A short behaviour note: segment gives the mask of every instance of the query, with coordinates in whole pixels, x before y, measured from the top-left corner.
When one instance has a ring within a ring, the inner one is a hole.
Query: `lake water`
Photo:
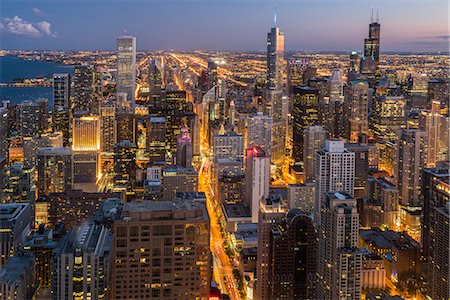
[[[17,79],[45,77],[51,78],[54,73],[68,73],[73,74],[73,66],[56,63],[52,62],[23,60],[13,56],[0,56],[0,83],[14,82]],[[50,87],[45,87],[40,86],[36,87],[0,87],[0,100],[8,100],[12,103],[20,103],[26,100],[34,100],[38,98],[46,98],[49,100],[49,104],[53,103],[52,88]]]

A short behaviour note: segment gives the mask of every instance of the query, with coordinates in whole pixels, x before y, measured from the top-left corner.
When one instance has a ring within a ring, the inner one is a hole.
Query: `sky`
[[[116,37],[125,32],[136,36],[138,50],[196,50],[266,50],[266,34],[273,25],[274,6],[276,2],[277,24],[285,35],[285,50],[300,51],[360,51],[368,31],[372,8],[379,9],[381,28],[381,52],[410,51],[417,52],[448,51],[450,38],[448,19],[450,13],[447,0],[234,0],[0,0],[0,49],[64,50],[115,50]]]

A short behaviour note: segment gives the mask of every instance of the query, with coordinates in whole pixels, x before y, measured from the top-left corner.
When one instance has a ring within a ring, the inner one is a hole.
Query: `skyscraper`
[[[192,140],[189,132],[189,128],[182,128],[178,139],[178,143],[176,161],[176,165],[178,165],[185,168],[190,168],[192,165]]]
[[[427,151],[426,168],[432,168],[436,166],[436,162],[439,160],[441,151],[440,139],[441,135],[441,116],[439,112],[440,108],[440,103],[437,101],[433,101],[431,110],[427,111],[422,111],[419,116],[419,129],[427,133]]]
[[[343,192],[330,192],[326,194],[326,200],[321,211],[321,225],[319,231],[318,281],[317,294],[317,299],[360,299],[361,295],[361,283],[362,255],[360,251],[357,247],[359,224],[359,216],[356,205],[356,201],[350,194]]]
[[[53,96],[54,100],[52,114],[53,132],[63,132],[63,138],[64,146],[67,147],[71,145],[71,128],[70,115],[71,101],[70,74],[53,74]]]
[[[325,143],[325,148],[317,152],[316,159],[316,202],[315,209],[317,220],[317,224],[320,224],[321,209],[326,203],[326,193],[333,191],[339,191],[348,193],[349,195],[353,195],[354,191],[355,161],[355,154],[345,149],[343,141],[335,140],[327,140]]]
[[[350,82],[350,86],[347,92],[346,99],[346,114],[348,125],[348,138],[350,142],[357,142],[359,134],[369,134],[368,127],[369,105],[369,86],[367,82],[360,80]]]
[[[304,174],[304,181],[313,180],[315,179],[316,165],[316,155],[317,151],[323,149],[325,145],[325,141],[327,137],[327,133],[322,126],[318,125],[314,126],[309,126],[305,128],[303,142],[303,152]]]
[[[112,244],[112,236],[108,229],[102,225],[97,225],[92,222],[80,224],[62,239],[54,253],[52,260],[51,300],[64,299],[106,299],[111,262],[110,259]]]
[[[269,250],[270,256],[268,268],[268,282],[260,282],[268,289],[267,297],[257,298],[260,299],[314,299],[316,294],[315,292],[316,284],[315,280],[316,274],[317,235],[316,230],[310,217],[305,213],[297,209],[291,209],[282,220],[273,224],[269,238]]]
[[[100,127],[101,131],[100,138],[100,142],[101,152],[106,153],[114,153],[114,146],[116,139],[116,133],[115,114],[115,110],[114,106],[101,106],[100,111]]]
[[[73,122],[73,130],[72,149],[75,151],[92,151],[96,152],[100,150],[100,121],[98,116],[91,116],[83,115],[77,114],[79,115],[74,115]]]
[[[233,131],[231,131],[221,135],[215,135],[213,138],[213,151],[215,160],[222,159],[226,159],[239,160],[243,163],[244,153],[244,140],[242,135],[240,135]]]
[[[25,241],[26,236],[29,234],[32,224],[32,209],[30,203],[10,203],[6,204],[0,204],[0,268],[4,265],[11,256],[15,255]]]
[[[422,171],[425,166],[425,163],[427,159],[427,134],[426,132],[414,129],[403,129],[399,134],[396,145],[395,166],[394,170],[395,170],[394,178],[399,190],[399,199],[400,205],[404,206],[421,207],[422,198],[422,193],[421,189],[423,173]]]
[[[283,79],[282,68],[284,57],[284,35],[277,26],[276,21],[276,13],[274,16],[274,22],[273,26],[270,31],[267,35],[267,66],[268,70],[267,77],[267,86],[269,90],[274,90],[282,88],[282,81]]]
[[[127,93],[127,100],[132,108],[135,104],[134,98],[135,99],[136,70],[136,38],[132,36],[128,35],[124,35],[117,38],[117,83],[116,87],[117,93]]]
[[[269,195],[270,173],[270,158],[260,147],[255,147],[246,150],[245,178],[246,182],[246,203],[251,208],[252,222],[257,224],[258,220],[260,203],[266,199]]]
[[[133,194],[136,181],[136,171],[137,167],[136,162],[136,150],[137,152],[136,144],[129,142],[131,141],[124,140],[119,143],[115,144],[114,149],[114,190],[123,192]]]
[[[210,253],[209,218],[205,202],[185,199],[172,201],[154,201],[132,202],[124,204],[120,217],[113,225],[114,238],[112,258],[111,299],[141,299],[145,298],[190,299],[206,299],[209,295],[211,276]]]
[[[38,180],[38,189],[39,195],[45,195],[54,192],[61,192],[72,187],[73,183],[73,169],[72,156],[73,156],[71,148],[42,148],[38,150],[37,160]]]
[[[87,112],[91,114],[98,114],[100,101],[101,91],[101,73],[97,72],[94,66],[88,65],[79,65],[74,68],[74,81],[73,106],[72,110],[74,113],[82,111]]]
[[[148,123],[148,132],[147,151],[150,157],[149,156],[150,163],[160,162],[164,162],[166,159],[166,118],[162,117],[150,117]]]
[[[33,138],[38,136],[41,132],[41,124],[42,116],[43,112],[41,110],[41,106],[34,102],[29,101],[25,101],[20,104],[20,112],[21,134],[22,138],[29,137]]]
[[[303,162],[304,157],[303,153],[304,147],[304,139],[305,129],[309,126],[318,125],[319,119],[318,111],[319,107],[319,93],[317,89],[306,86],[299,87],[294,87],[293,104],[293,153],[292,157],[295,162]]]
[[[361,59],[361,65],[360,70],[362,74],[374,74],[378,67],[380,54],[380,24],[378,21],[378,9],[377,14],[376,21],[373,20],[373,10],[372,13],[372,18],[371,22],[369,26],[369,36],[364,41],[364,48],[363,55]]]
[[[246,147],[249,148],[256,146],[262,148],[269,156],[271,152],[272,134],[272,117],[264,115],[262,112],[258,112],[256,115],[248,117],[247,122],[247,142]]]

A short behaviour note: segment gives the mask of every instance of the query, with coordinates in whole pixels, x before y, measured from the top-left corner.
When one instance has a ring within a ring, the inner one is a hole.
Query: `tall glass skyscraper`
[[[116,85],[117,94],[122,93],[127,93],[127,101],[131,102],[131,105],[134,106],[135,81],[136,79],[136,38],[127,34],[117,38],[117,87]]]

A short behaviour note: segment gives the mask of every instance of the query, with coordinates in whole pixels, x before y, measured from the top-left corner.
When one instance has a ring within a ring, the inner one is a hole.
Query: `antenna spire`
[[[276,4],[274,4],[274,21],[273,19],[274,24],[274,28],[278,27],[277,26],[277,21],[276,8]]]
[[[371,10],[371,23],[373,23],[373,19],[374,7],[372,7]]]
[[[376,22],[379,23],[379,9],[377,6],[377,13],[376,18]]]

